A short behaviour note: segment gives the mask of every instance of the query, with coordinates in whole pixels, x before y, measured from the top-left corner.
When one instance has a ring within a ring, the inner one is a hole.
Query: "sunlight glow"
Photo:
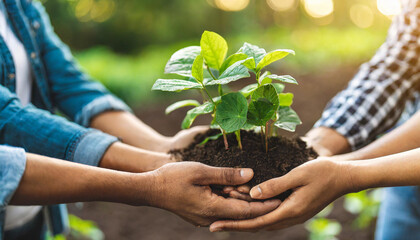
[[[372,26],[374,19],[374,14],[372,10],[369,6],[362,4],[354,4],[350,9],[350,18],[355,25],[361,28],[367,28],[371,26]]]
[[[387,16],[391,16],[398,15],[401,11],[401,5],[400,0],[377,0],[377,6],[379,11],[383,14]]]
[[[334,9],[334,5],[332,0],[304,0],[304,6],[307,13],[312,17],[316,18],[320,18],[325,17],[333,13]]]
[[[281,12],[291,10],[297,7],[297,1],[295,0],[266,0],[266,1],[270,8],[274,10],[274,11]]]
[[[240,11],[244,9],[248,6],[249,2],[249,0],[215,0],[215,5],[220,9],[226,11]]]

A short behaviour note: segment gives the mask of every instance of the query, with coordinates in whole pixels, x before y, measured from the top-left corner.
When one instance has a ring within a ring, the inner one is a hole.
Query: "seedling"
[[[228,50],[228,45],[225,39],[216,33],[205,30],[201,37],[200,46],[191,46],[179,50],[172,55],[165,68],[165,73],[179,75],[181,79],[158,79],[151,90],[177,92],[192,89],[197,89],[202,93],[203,99],[202,104],[195,100],[183,100],[170,105],[166,110],[167,114],[181,107],[195,106],[187,112],[182,124],[183,129],[189,128],[198,115],[209,114],[213,117],[212,126],[220,129],[224,138],[225,148],[229,147],[225,134],[235,133],[239,148],[242,149],[240,129],[249,130],[260,128],[262,134],[266,152],[268,151],[268,137],[272,135],[274,126],[292,132],[301,122],[295,111],[290,107],[293,101],[293,93],[283,93],[285,85],[278,83],[273,83],[273,81],[296,84],[298,83],[294,78],[288,75],[278,75],[262,70],[269,65],[285,57],[289,54],[295,54],[293,50],[283,49],[275,50],[267,53],[264,49],[254,45],[246,43],[235,53],[226,58]],[[238,80],[250,77],[250,72],[255,73],[256,83],[249,85],[237,92],[225,92],[223,86]],[[218,89],[218,96],[212,96],[208,88],[216,85]],[[213,140],[218,137],[213,136],[207,140]]]

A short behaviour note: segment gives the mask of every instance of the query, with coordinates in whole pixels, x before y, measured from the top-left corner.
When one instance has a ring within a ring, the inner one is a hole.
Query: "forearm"
[[[98,168],[51,158],[33,154],[27,154],[27,161],[25,171],[18,188],[15,193],[11,201],[12,205],[43,205],[81,201],[105,201],[116,202],[139,205],[144,205],[148,203],[144,197],[148,195],[152,183],[151,178],[151,174],[134,174]]]
[[[414,149],[420,147],[420,135],[417,133],[420,132],[420,113],[417,113],[405,123],[397,128],[390,132],[368,145],[356,151],[346,154],[335,156],[334,155],[334,159],[339,160],[349,160],[356,159],[360,160],[369,159],[385,156],[402,152]]]
[[[163,147],[165,150],[170,138],[164,136],[160,134],[150,127],[144,123],[132,114],[128,112],[118,111],[109,111],[98,115],[92,119],[91,123],[91,127],[98,129],[102,131],[111,135],[119,137],[124,143],[140,148],[153,151],[160,151]]]
[[[363,161],[350,161],[343,163],[348,167],[349,181],[354,182],[354,190],[358,191],[369,188],[416,185],[420,185],[420,175],[418,174],[420,171],[420,149],[414,149],[406,152]]]
[[[136,172],[138,173],[150,171],[158,168],[167,163],[172,162],[170,155],[164,153],[154,152],[138,148],[119,142],[114,142],[105,153],[100,162],[99,166],[105,168],[129,172]]]

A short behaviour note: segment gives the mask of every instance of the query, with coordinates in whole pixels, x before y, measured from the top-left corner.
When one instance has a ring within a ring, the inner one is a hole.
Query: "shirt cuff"
[[[26,164],[26,155],[24,149],[20,148],[12,147],[4,145],[0,145],[0,183],[1,187],[0,196],[0,212],[7,206],[16,190],[18,187],[25,170]]]
[[[131,110],[124,102],[110,94],[97,98],[82,108],[82,109],[75,117],[75,122],[82,126],[89,127],[91,119],[97,115],[106,111],[127,111],[131,112]]]
[[[118,138],[93,129],[89,129],[86,133],[82,135],[78,142],[75,150],[70,161],[87,165],[94,166],[98,166],[101,159],[104,154],[111,144],[118,141]]]

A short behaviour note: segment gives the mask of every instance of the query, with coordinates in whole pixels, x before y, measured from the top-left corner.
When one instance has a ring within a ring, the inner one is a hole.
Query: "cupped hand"
[[[192,224],[202,226],[207,226],[216,220],[227,219],[246,219],[258,217],[275,209],[280,204],[280,200],[272,200],[261,202],[249,202],[237,199],[225,198],[212,192],[210,185],[237,185],[247,183],[253,176],[253,171],[250,169],[217,168],[194,162],[180,162],[167,164],[151,173],[154,175],[154,184],[152,193],[149,201],[151,206],[162,208],[173,212]]]
[[[168,137],[166,142],[162,144],[160,151],[163,152],[167,152],[174,149],[180,149],[188,147],[194,140],[195,137],[199,134],[204,133],[209,130],[209,126],[197,126],[184,130],[179,131],[176,135],[172,137]]]
[[[353,184],[351,178],[349,167],[346,163],[333,161],[319,158],[315,160],[308,162],[294,169],[287,174],[281,177],[269,180],[251,189],[250,194],[253,199],[267,199],[278,195],[292,188],[294,192],[285,200],[281,204],[277,209],[265,215],[253,219],[245,220],[229,220],[217,221],[210,226],[210,231],[256,231],[261,229],[274,230],[286,228],[296,224],[302,223],[315,215],[333,201],[342,195],[354,190]]]

